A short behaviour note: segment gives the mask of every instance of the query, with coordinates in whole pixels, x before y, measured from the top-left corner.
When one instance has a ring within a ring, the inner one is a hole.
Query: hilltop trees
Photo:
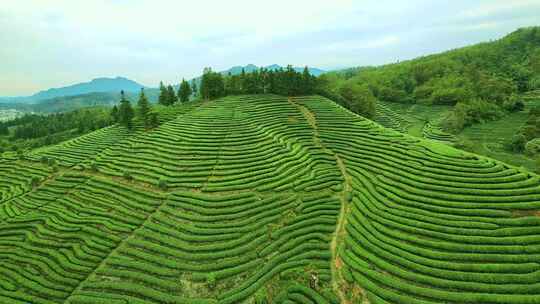
[[[167,105],[171,105],[175,104],[178,100],[176,94],[172,85],[168,85],[167,88],[167,95],[166,93],[167,99]]]
[[[187,81],[184,80],[186,79],[182,79],[182,81],[180,85],[178,93],[178,97],[179,101],[183,103],[189,101],[189,99],[192,93],[192,91],[191,87]]]
[[[169,104],[168,93],[167,89],[164,85],[163,82],[160,82],[160,86],[159,87],[160,93],[158,99],[158,103],[162,105],[167,105]]]
[[[314,93],[318,84],[317,78],[310,73],[307,66],[302,73],[297,72],[290,64],[286,69],[269,70],[263,68],[247,73],[243,70],[240,74],[234,75],[224,75],[214,72],[209,68],[205,69],[203,75],[200,89],[202,97],[206,99],[212,99],[227,95],[250,94],[265,94],[269,93],[287,96],[309,95]]]
[[[124,91],[121,91],[121,98],[120,105],[118,111],[118,116],[119,120],[118,122],[129,129],[133,129],[133,123],[132,121],[135,115],[135,114],[130,102],[125,97]]]
[[[151,109],[150,104],[146,96],[145,97],[144,89],[141,89],[141,91],[137,105],[138,114],[146,129],[147,129],[151,126],[150,123],[150,113]]]
[[[200,89],[201,97],[206,100],[213,99],[221,97],[225,95],[225,90],[223,77],[221,73],[213,72],[211,68],[205,68],[203,72]]]

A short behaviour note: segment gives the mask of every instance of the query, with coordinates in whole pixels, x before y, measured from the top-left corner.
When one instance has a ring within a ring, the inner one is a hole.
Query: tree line
[[[152,111],[152,107],[142,87],[135,109],[131,104],[131,103],[126,97],[124,91],[121,91],[121,99],[118,106],[114,105],[110,112],[110,116],[113,122],[124,126],[130,130],[134,129],[134,120],[137,118],[145,129],[149,129],[157,127],[159,124],[159,118],[157,113]]]
[[[161,81],[159,87],[160,93],[158,99],[159,104],[167,106],[172,105],[178,102],[184,103],[189,101],[192,95],[197,96],[197,86],[195,80],[190,84],[184,79],[183,79],[178,87],[178,91],[175,92],[174,87],[170,85],[165,86]]]
[[[229,74],[224,75],[218,72],[214,72],[211,68],[204,68],[200,86],[200,96],[204,99],[209,100],[229,95],[252,94],[275,94],[287,96],[309,95],[314,94],[317,83],[316,77],[310,74],[308,67],[305,67],[302,73],[295,71],[291,65],[283,69],[272,70],[261,68],[247,74],[244,70],[239,74],[235,75]]]

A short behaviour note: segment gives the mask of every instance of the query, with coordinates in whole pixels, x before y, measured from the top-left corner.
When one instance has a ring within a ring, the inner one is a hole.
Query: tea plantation
[[[0,158],[0,303],[261,303],[540,303],[540,179],[532,173],[480,156],[457,150],[434,141],[417,138],[382,127],[318,96],[288,98],[275,95],[241,95],[198,104],[188,104],[169,111],[161,126],[149,131],[112,126],[63,143],[29,152],[23,159]],[[432,125],[427,132],[439,140],[449,140]]]

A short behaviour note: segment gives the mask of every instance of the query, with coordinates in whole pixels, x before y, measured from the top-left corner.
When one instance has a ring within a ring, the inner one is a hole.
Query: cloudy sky
[[[280,64],[306,65],[329,69],[353,66],[382,64],[498,38],[522,26],[540,25],[540,0],[456,0],[452,1],[430,0],[391,1],[383,0],[226,0],[38,0],[2,0],[0,7],[0,96],[27,95],[46,88],[63,86],[100,77],[124,76],[149,86],[155,86],[159,81],[176,82],[182,77],[189,78],[199,75],[204,66],[210,66],[217,70],[250,63],[259,65]]]

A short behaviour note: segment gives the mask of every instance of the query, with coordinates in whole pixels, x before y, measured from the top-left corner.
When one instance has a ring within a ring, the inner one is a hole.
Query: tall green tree
[[[313,93],[315,85],[315,77],[311,75],[311,74],[308,67],[306,66],[303,71],[302,75],[301,88],[301,94],[309,95]]]
[[[193,96],[196,97],[198,96],[198,90],[197,85],[195,80],[192,80],[191,89]]]
[[[167,89],[164,85],[163,82],[160,82],[160,88],[159,86],[160,93],[158,99],[158,103],[162,105],[170,105],[168,104],[169,100],[168,97],[168,93]]]
[[[205,68],[203,72],[201,83],[200,93],[203,98],[208,100],[221,97],[225,95],[225,83],[223,77],[221,73],[214,72],[209,68]]]
[[[178,99],[177,98],[176,94],[172,85],[168,85],[167,88],[167,95],[166,93],[167,99],[167,105],[172,105],[176,103]]]
[[[119,118],[118,107],[115,105],[114,105],[110,113],[111,121],[114,123],[118,123]]]
[[[128,101],[125,97],[124,91],[121,91],[121,99],[119,109],[118,108],[119,123],[124,126],[131,130],[133,127],[133,119],[135,115],[134,111],[129,100]]]
[[[183,78],[179,88],[178,97],[179,101],[184,103],[185,102],[189,101],[189,99],[192,93],[191,88],[191,87],[187,81],[186,82]]]
[[[146,129],[150,128],[150,123],[149,114],[151,110],[151,107],[149,102],[144,92],[144,88],[141,88],[141,90],[139,98],[137,105],[138,114]]]

